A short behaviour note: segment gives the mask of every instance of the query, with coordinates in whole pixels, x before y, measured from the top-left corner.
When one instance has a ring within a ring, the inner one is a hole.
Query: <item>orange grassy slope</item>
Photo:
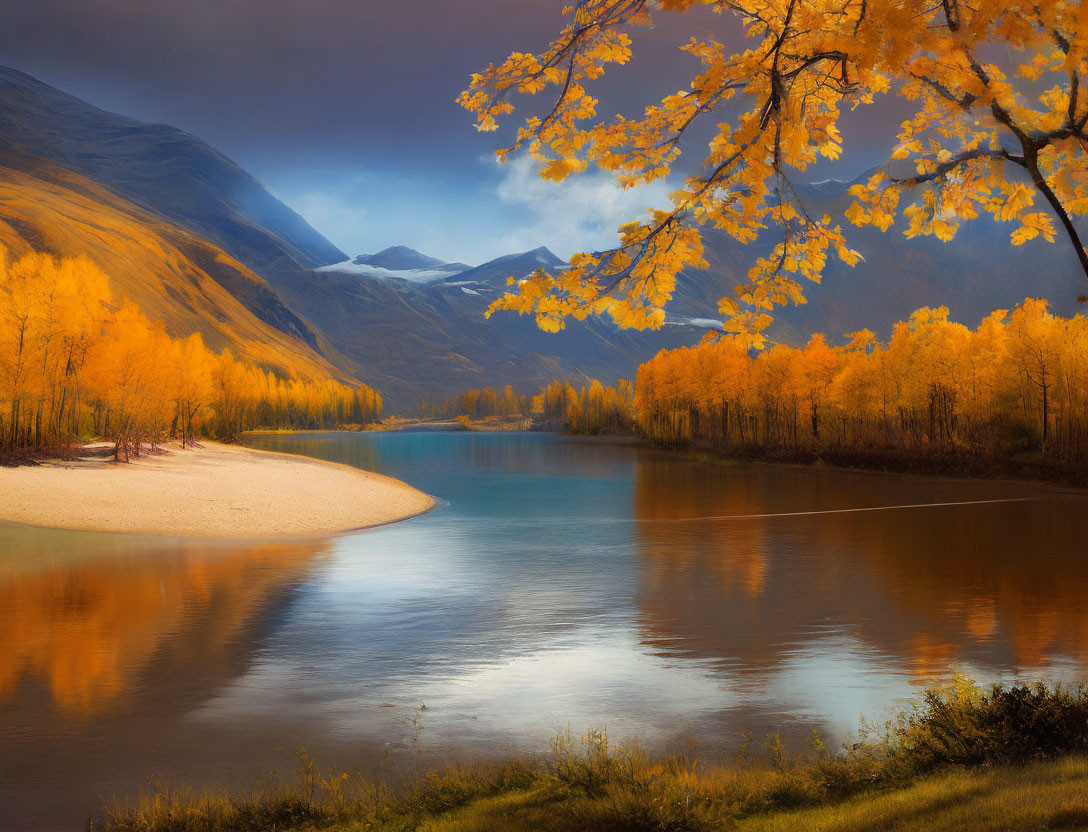
[[[0,242],[14,259],[33,249],[67,257],[88,256],[110,276],[114,294],[134,300],[149,318],[162,320],[170,334],[181,337],[199,331],[207,345],[218,352],[229,347],[237,356],[287,376],[294,375],[310,380],[332,377],[347,381],[347,376],[323,356],[336,352],[282,301],[263,279],[216,247],[130,203],[84,177],[0,140]]]

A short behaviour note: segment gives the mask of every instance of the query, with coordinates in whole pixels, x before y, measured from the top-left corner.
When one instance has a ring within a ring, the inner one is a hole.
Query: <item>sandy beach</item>
[[[398,480],[329,462],[211,443],[195,449],[168,448],[169,454],[141,457],[128,464],[97,460],[47,463],[36,467],[0,468],[0,520],[54,528],[212,538],[267,539],[304,538],[380,525],[426,512],[434,506],[433,498]]]

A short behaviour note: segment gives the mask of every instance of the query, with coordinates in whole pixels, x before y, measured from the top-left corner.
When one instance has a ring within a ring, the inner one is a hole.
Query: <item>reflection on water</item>
[[[463,434],[275,435],[253,439],[263,447],[309,454],[398,476],[448,501],[440,510],[406,522],[313,545],[245,546],[0,527],[0,829],[73,828],[107,793],[135,791],[157,777],[197,784],[246,785],[263,769],[291,766],[291,752],[304,743],[322,760],[352,766],[386,765],[407,754],[417,735],[411,720],[423,703],[422,751],[434,762],[508,750],[540,750],[557,730],[607,726],[615,737],[638,735],[651,747],[665,747],[695,730],[708,754],[731,748],[742,730],[843,733],[959,667],[985,680],[1028,676],[1079,679],[1088,657],[1088,617],[1080,607],[1088,585],[1086,497],[1008,484],[945,481],[754,465],[706,465],[651,451],[544,436]],[[803,512],[1028,497],[1027,501],[854,513],[796,514]]]
[[[199,672],[211,677],[225,676],[231,652],[247,639],[246,627],[302,578],[319,549],[313,545],[231,547],[147,541],[135,547],[122,537],[115,552],[101,546],[113,537],[0,527],[7,552],[20,551],[21,562],[0,573],[0,703],[12,697],[19,688],[38,687],[62,716],[88,718],[123,705],[139,684],[139,676],[153,661],[172,674]],[[85,541],[96,555],[72,558]],[[50,569],[26,568],[36,561],[50,563]],[[54,561],[57,549],[69,557]]]
[[[662,457],[644,459],[638,468],[636,501],[645,592],[641,600],[651,645],[724,661],[739,660],[742,672],[761,674],[793,656],[799,636],[816,643],[830,628],[898,660],[916,680],[927,683],[952,673],[957,667],[977,666],[992,674],[1042,675],[1058,661],[1084,665],[1088,648],[1088,618],[1081,602],[1088,587],[1088,561],[1082,555],[1088,530],[1084,498],[1003,484],[958,482],[764,466],[714,467]],[[762,518],[673,522],[679,518],[771,514],[970,500],[1009,500],[1026,496],[1026,501],[934,508]]]

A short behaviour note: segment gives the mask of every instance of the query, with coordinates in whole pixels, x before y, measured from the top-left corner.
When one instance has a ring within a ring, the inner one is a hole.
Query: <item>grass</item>
[[[1024,768],[958,771],[932,776],[899,789],[860,796],[827,806],[791,811],[773,811],[738,820],[724,820],[717,826],[743,832],[870,832],[874,830],[932,832],[937,829],[964,832],[1013,832],[1088,828],[1088,758],[1068,758]],[[422,832],[518,832],[536,830],[632,829],[623,820],[607,806],[594,806],[587,801],[552,799],[542,790],[534,792],[516,792],[481,800],[415,827]]]
[[[1023,767],[957,770],[931,776],[901,788],[881,793],[864,795],[833,805],[750,818],[737,826],[738,832],[791,832],[804,829],[813,832],[866,832],[870,830],[956,830],[960,832],[1026,832],[1032,830],[1088,829],[1088,757],[1070,757]]]
[[[743,753],[728,763],[709,764],[692,755],[656,760],[634,747],[615,748],[604,733],[557,737],[550,756],[427,773],[399,787],[320,769],[305,753],[294,779],[267,782],[248,796],[163,790],[108,809],[95,829],[105,832],[252,832],[275,829],[281,832],[524,832],[702,832],[716,829],[763,830],[964,830],[970,832],[1009,830],[1088,829],[1088,691],[1042,685],[981,688],[962,680],[945,689],[930,691],[914,706],[877,730],[864,729],[861,740],[838,754],[829,754],[815,734],[806,753],[793,757],[772,737],[761,754]]]

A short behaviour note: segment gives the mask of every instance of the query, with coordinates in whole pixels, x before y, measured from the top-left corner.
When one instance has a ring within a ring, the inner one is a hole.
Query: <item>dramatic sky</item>
[[[444,259],[477,263],[498,255],[546,245],[562,255],[610,244],[616,227],[670,190],[665,183],[646,192],[622,192],[599,173],[559,186],[545,185],[524,160],[499,169],[493,158],[496,136],[475,132],[470,117],[453,102],[471,73],[514,51],[540,51],[560,28],[562,0],[36,0],[7,0],[0,11],[0,61],[111,111],[180,127],[199,135],[244,166],[350,255],[404,243]],[[708,15],[663,18],[655,30],[637,34],[635,62],[615,71],[598,88],[602,112],[638,115],[643,105],[685,85],[696,67],[677,47],[694,32],[728,42],[738,40],[733,19]],[[883,105],[847,122],[850,156],[832,170],[812,170],[812,178],[850,177],[881,160],[895,130],[895,108]]]

